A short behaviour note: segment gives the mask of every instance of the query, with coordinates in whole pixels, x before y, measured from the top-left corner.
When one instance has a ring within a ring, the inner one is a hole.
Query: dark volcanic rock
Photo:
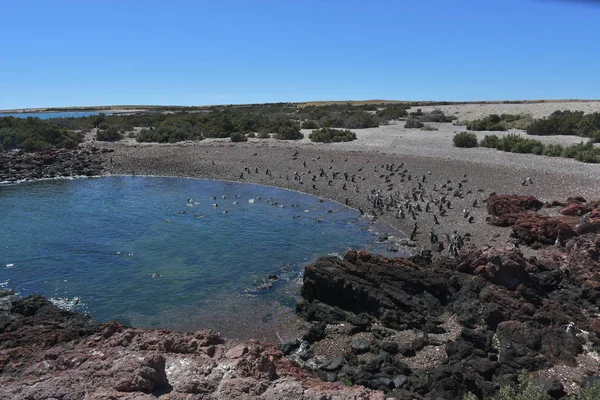
[[[600,278],[589,261],[597,257],[595,240],[582,237],[575,247],[588,249],[580,262],[587,272],[578,270],[576,258],[570,272],[562,261],[559,265],[551,259],[526,259],[518,248],[462,251],[457,258],[441,257],[429,265],[408,260],[387,258],[363,251],[349,251],[342,260],[334,257],[323,258],[306,267],[302,292],[304,298],[297,311],[315,321],[318,314],[329,324],[344,324],[350,345],[347,351],[333,358],[339,379],[396,394],[402,393],[427,398],[459,398],[470,391],[479,395],[488,395],[497,390],[499,384],[512,381],[524,371],[537,371],[556,365],[575,365],[577,355],[583,354],[587,339],[597,347],[600,343],[595,333],[590,332],[586,339],[568,326],[585,331],[593,331],[599,324],[592,316],[597,308],[596,299],[600,297]],[[375,318],[370,325],[361,329],[361,335],[373,332],[368,348],[364,336],[356,336],[351,326],[354,313],[367,313]],[[422,365],[414,363],[431,352],[434,347],[443,352],[441,358]],[[450,314],[462,325],[457,333],[448,333],[445,323]],[[345,341],[342,337],[328,339],[326,334],[312,342],[318,345],[323,340]],[[396,343],[394,337],[411,336],[408,342]],[[561,388],[548,387],[558,394]],[[404,377],[394,382],[399,374]]]
[[[11,182],[15,181],[48,178],[82,176],[95,176],[100,175],[104,172],[103,163],[107,153],[113,150],[104,149],[102,150],[96,148],[86,149],[81,148],[77,149],[52,149],[35,152],[25,152],[21,150],[17,151],[0,152],[0,182]]]

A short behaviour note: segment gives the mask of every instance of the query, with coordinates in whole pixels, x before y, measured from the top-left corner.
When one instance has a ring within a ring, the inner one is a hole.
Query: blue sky
[[[600,98],[600,3],[591,1],[525,0],[447,0],[403,1],[331,0],[115,1],[22,1],[0,0],[0,109],[30,107],[135,104],[193,105],[321,100],[377,99],[424,100],[596,99]]]

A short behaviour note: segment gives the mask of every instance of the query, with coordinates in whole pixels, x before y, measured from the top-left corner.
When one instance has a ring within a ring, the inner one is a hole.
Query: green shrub
[[[255,138],[256,136],[255,132],[250,132],[245,136],[248,138]]]
[[[436,131],[439,129],[436,127],[431,125],[425,124],[424,126],[419,129],[422,131]]]
[[[345,142],[355,140],[357,138],[355,133],[349,130],[342,130],[330,128],[323,128],[313,131],[309,136],[310,140],[314,142],[321,142],[325,143],[338,142]]]
[[[409,119],[408,119],[404,126],[404,128],[412,129],[413,128],[420,128],[424,127],[424,124],[422,122],[415,118],[411,118]]]
[[[40,137],[28,137],[28,138],[21,142],[19,147],[26,151],[36,151],[45,149],[50,147],[50,145]]]
[[[453,142],[455,147],[468,148],[477,147],[478,143],[477,142],[477,137],[474,133],[466,132],[461,132],[456,134],[453,138]]]
[[[230,141],[233,142],[247,142],[248,140],[248,138],[243,134],[239,132],[235,132],[230,135]]]
[[[402,104],[395,104],[389,105],[383,109],[376,111],[376,115],[386,121],[400,119],[408,116],[407,108],[410,108],[410,105],[400,103]]]
[[[583,384],[578,395],[574,396],[574,400],[595,400],[600,399],[600,382],[596,381],[588,384]]]
[[[527,128],[527,133],[531,135],[575,135],[585,137],[593,137],[596,131],[600,129],[600,113],[597,112],[589,114],[585,114],[581,111],[570,111],[556,111],[547,118],[536,120]]]
[[[481,140],[479,144],[481,147],[492,148],[497,148],[500,140],[498,136],[494,135],[485,135],[485,137]]]
[[[282,140],[296,140],[301,139],[304,137],[300,130],[299,125],[294,122],[288,120],[283,123],[281,123],[276,127],[275,132],[275,139]]]
[[[519,378],[519,385],[508,384],[501,387],[493,396],[484,398],[487,400],[551,400],[550,396],[546,391],[543,384],[526,375],[524,375]],[[479,399],[474,394],[469,393],[463,397],[463,400],[474,400]]]
[[[543,154],[547,156],[554,157],[561,157],[563,153],[564,149],[563,146],[556,144],[549,144],[545,146],[544,152]]]
[[[26,118],[6,117],[0,117],[0,150],[8,150],[20,148],[29,151],[35,151],[55,146],[60,147],[72,148],[77,146],[83,139],[83,133],[71,131],[63,128],[51,120],[42,120],[38,118],[30,117]]]
[[[319,124],[316,121],[312,120],[307,120],[303,122],[301,126],[302,129],[317,129],[319,128]]]
[[[109,127],[106,129],[97,131],[96,136],[96,140],[101,141],[118,141],[122,139],[122,135],[120,131],[113,127]]]
[[[526,130],[531,124],[534,120],[531,114],[524,114],[513,115],[509,114],[502,114],[501,118],[504,122],[503,124],[506,129],[513,129]]]
[[[440,109],[436,109],[432,111],[427,113],[422,113],[416,117],[422,122],[451,122],[457,118],[454,116],[446,116],[443,111],[439,110]]]
[[[270,133],[268,132],[269,131],[263,130],[259,132],[258,131],[257,138],[262,139],[270,139],[271,137]]]
[[[504,114],[500,115],[492,114],[484,118],[466,122],[467,129],[477,131],[505,131],[509,129],[527,129],[533,121],[533,119],[530,114]]]

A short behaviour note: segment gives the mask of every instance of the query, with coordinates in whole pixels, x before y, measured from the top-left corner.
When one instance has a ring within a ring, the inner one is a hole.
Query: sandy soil
[[[250,182],[290,189],[326,198],[361,209],[374,220],[386,223],[409,235],[417,223],[415,242],[408,244],[429,248],[431,229],[440,239],[456,230],[460,234],[471,233],[475,245],[505,241],[509,232],[486,224],[485,200],[491,192],[533,195],[543,200],[565,200],[568,196],[581,195],[587,198],[600,198],[600,165],[581,163],[573,160],[523,154],[506,153],[484,148],[462,149],[452,147],[453,134],[465,128],[448,124],[435,124],[440,130],[430,132],[403,128],[403,122],[371,129],[355,130],[358,140],[349,143],[327,144],[312,143],[306,138],[297,142],[253,139],[246,143],[230,143],[228,139],[215,139],[169,145],[139,144],[131,142],[94,144],[115,149],[106,165],[111,174],[133,174],[182,176]],[[537,116],[547,115],[564,105],[571,109],[583,109],[587,111],[600,111],[600,102],[580,103],[502,104],[481,106],[472,104],[447,106],[461,114],[482,116],[488,113],[515,112],[514,107]],[[413,217],[410,213],[399,219],[396,210],[373,211],[372,199],[375,192],[386,198],[391,195],[422,209]],[[546,142],[567,144],[581,141],[580,137],[535,137]],[[452,204],[443,217],[436,203],[445,194]],[[471,224],[465,216],[466,212],[475,219]],[[531,178],[532,184],[522,185],[525,178]],[[430,212],[425,211],[429,202]],[[478,132],[482,136],[490,132]]]
[[[512,104],[496,103],[492,104],[488,103],[478,104],[462,104],[438,106],[426,106],[420,107],[424,113],[439,108],[447,115],[455,115],[461,120],[471,120],[481,118],[491,114],[530,114],[535,118],[541,118],[549,115],[556,110],[563,110],[582,111],[589,113],[600,111],[600,101],[591,100],[589,101],[568,101],[547,101],[535,103]]]

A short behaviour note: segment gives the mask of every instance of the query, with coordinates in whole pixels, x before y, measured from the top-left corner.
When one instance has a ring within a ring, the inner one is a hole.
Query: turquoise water
[[[63,118],[75,118],[86,117],[99,114],[99,112],[40,112],[36,113],[0,113],[0,117],[6,117],[10,116],[19,118],[23,118],[34,117],[42,119]],[[104,113],[109,115],[112,113]]]
[[[297,323],[292,311],[299,292],[302,267],[320,256],[336,253],[343,254],[347,249],[368,247],[379,250],[375,234],[369,231],[366,223],[358,219],[358,212],[337,204],[294,192],[256,185],[178,178],[131,177],[105,177],[92,179],[52,180],[0,186],[0,209],[2,213],[2,238],[0,244],[0,284],[23,294],[39,293],[102,321],[113,320],[139,327],[157,327],[181,330],[211,328],[219,330],[229,337],[250,337],[282,332]],[[258,286],[270,273],[280,276],[271,289],[261,291]]]

